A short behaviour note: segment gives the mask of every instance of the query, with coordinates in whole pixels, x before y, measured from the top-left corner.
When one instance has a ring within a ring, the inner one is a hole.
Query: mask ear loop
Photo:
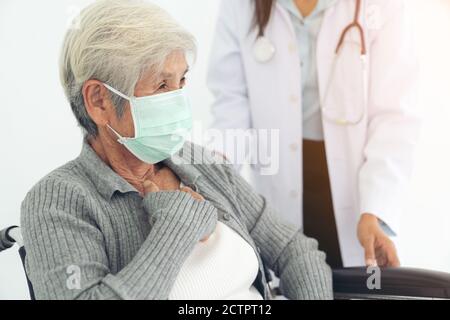
[[[131,98],[129,97],[117,90],[105,83],[102,84],[107,88],[107,89],[123,98],[129,101],[131,101]]]
[[[117,90],[105,83],[102,84],[107,88],[107,89],[116,94],[122,98],[125,99],[130,102],[131,106],[133,103],[133,99],[134,101],[135,97],[131,98]],[[131,108],[132,118],[133,116],[133,122],[136,123],[136,120],[134,110],[135,109]],[[137,136],[136,126],[135,129],[135,136]],[[124,139],[122,136],[121,139]],[[116,131],[115,133],[117,134]],[[118,136],[120,136],[119,134]]]
[[[118,137],[118,141],[120,144],[124,144],[124,142],[122,142],[126,139],[123,137],[115,130],[108,124],[107,123],[107,127]]]
[[[131,101],[131,99],[129,97],[117,90],[105,83],[102,84],[107,88],[107,89],[121,97],[129,101]],[[118,142],[122,144],[125,138],[123,137],[115,130],[108,124],[107,123],[107,127],[118,137]]]

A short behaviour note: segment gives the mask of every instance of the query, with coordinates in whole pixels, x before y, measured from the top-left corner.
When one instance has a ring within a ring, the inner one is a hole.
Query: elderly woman
[[[201,147],[184,142],[183,136],[191,127],[191,112],[183,89],[188,68],[187,56],[196,52],[193,38],[158,7],[139,1],[101,0],[84,9],[78,19],[78,27],[68,31],[62,51],[61,64],[62,84],[74,113],[86,136],[80,156],[43,178],[28,194],[22,205],[22,224],[27,255],[26,268],[38,299],[269,299],[270,295],[266,270],[273,270],[280,279],[280,288],[286,297],[292,299],[332,299],[331,271],[325,262],[325,254],[317,250],[317,241],[308,238],[291,226],[282,223],[263,198],[257,194],[227,164],[216,164]]]

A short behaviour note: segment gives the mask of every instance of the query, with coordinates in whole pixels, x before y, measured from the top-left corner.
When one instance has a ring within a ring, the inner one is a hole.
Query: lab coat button
[[[294,43],[290,43],[288,47],[289,52],[291,53],[295,53],[296,51],[296,45]]]
[[[290,145],[290,147],[291,151],[296,152],[298,151],[299,147],[297,143],[294,143]]]
[[[290,193],[290,197],[293,198],[298,198],[299,194],[299,192],[295,190],[292,190]]]
[[[290,102],[293,104],[298,105],[299,101],[299,97],[296,95],[291,95],[290,98]]]
[[[231,217],[232,216],[228,213],[224,213],[222,217],[224,221],[230,221]]]

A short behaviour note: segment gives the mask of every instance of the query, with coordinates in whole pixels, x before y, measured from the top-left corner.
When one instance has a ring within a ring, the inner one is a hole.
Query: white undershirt
[[[259,270],[259,266],[257,257],[252,247],[239,235],[233,230],[219,221],[216,230],[205,243],[199,242],[183,265],[169,296],[169,300],[262,300],[263,298],[253,285]]]

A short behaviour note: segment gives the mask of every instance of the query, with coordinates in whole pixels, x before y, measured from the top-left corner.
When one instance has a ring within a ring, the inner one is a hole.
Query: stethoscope
[[[355,125],[361,123],[365,116],[367,103],[366,99],[367,81],[366,69],[367,59],[367,51],[364,30],[359,20],[361,12],[361,0],[355,0],[356,3],[354,17],[353,21],[347,26],[343,30],[339,38],[339,40],[335,50],[335,53],[330,75],[325,91],[324,97],[321,104],[322,114],[327,120],[340,125]],[[355,119],[351,120],[345,117],[331,116],[327,107],[329,94],[336,69],[337,60],[344,44],[346,37],[352,29],[356,29],[358,31],[360,38],[360,56],[362,76],[363,97],[364,101],[359,114]],[[276,53],[276,49],[274,45],[266,36],[262,35],[255,42],[253,49],[255,60],[260,63],[267,63],[272,60]]]

